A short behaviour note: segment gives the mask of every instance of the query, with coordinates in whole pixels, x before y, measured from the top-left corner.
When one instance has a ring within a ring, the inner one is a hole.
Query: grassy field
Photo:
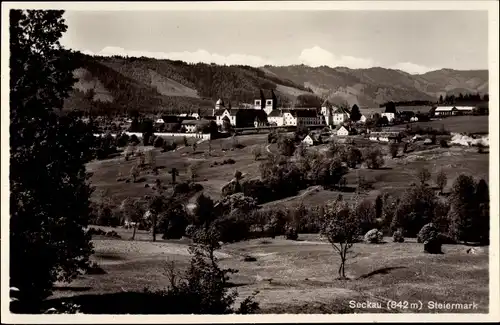
[[[457,310],[431,310],[426,307],[428,301],[478,304],[477,313],[488,313],[488,247],[482,248],[479,254],[466,254],[467,247],[460,245],[444,245],[442,255],[431,255],[423,253],[423,245],[409,239],[404,243],[392,243],[390,238],[386,238],[387,244],[356,244],[347,263],[346,270],[349,280],[336,280],[339,258],[328,243],[321,241],[317,235],[299,235],[299,241],[288,241],[281,238],[271,239],[257,239],[224,246],[218,253],[221,263],[225,267],[237,268],[239,272],[231,277],[231,281],[240,295],[240,300],[258,290],[257,300],[260,304],[263,313],[372,313],[389,312],[386,308],[388,300],[414,302],[421,301],[424,305],[423,310],[399,309],[390,312],[468,312]],[[94,239],[96,254],[92,257],[108,273],[99,275],[88,275],[82,276],[69,285],[60,284],[55,291],[53,299],[77,295],[81,297],[117,293],[141,292],[146,287],[153,289],[166,288],[168,281],[164,272],[166,260],[174,260],[179,268],[183,268],[190,259],[185,241],[149,242],[149,234],[142,232],[138,235],[138,241],[130,241],[130,232],[119,228],[123,240]],[[349,302],[379,302],[383,309],[350,308]],[[243,255],[249,255],[258,259],[253,262],[242,262]]]
[[[437,120],[426,122],[418,122],[411,125],[418,125],[422,127],[431,127],[436,129],[440,129],[443,124],[445,129],[451,132],[460,133],[489,133],[489,121],[488,116],[455,116],[453,117],[448,117],[441,120]]]
[[[156,164],[161,168],[158,175],[145,172],[141,175],[146,181],[138,183],[128,183],[117,181],[118,177],[128,177],[137,157],[127,161],[122,157],[107,160],[90,162],[87,169],[93,173],[92,183],[96,188],[96,195],[103,191],[117,202],[129,197],[138,197],[152,193],[151,185],[159,178],[167,186],[171,181],[171,175],[167,172],[176,167],[179,172],[178,181],[188,180],[188,167],[192,164],[198,165],[198,176],[196,181],[204,186],[204,193],[215,199],[220,198],[222,186],[231,180],[236,170],[240,171],[248,178],[259,177],[259,161],[255,160],[251,150],[255,147],[260,147],[265,157],[267,150],[276,151],[275,145],[267,146],[267,134],[256,135],[244,135],[236,137],[237,142],[245,146],[244,148],[231,150],[233,139],[219,139],[211,141],[211,155],[207,154],[209,145],[207,141],[198,145],[195,152],[189,147],[184,147],[172,152],[161,153],[157,148]],[[347,200],[356,195],[353,191],[357,185],[358,175],[375,182],[373,190],[358,194],[362,197],[375,198],[381,191],[397,194],[406,188],[415,179],[414,172],[421,167],[428,168],[432,173],[431,186],[437,173],[442,169],[447,173],[448,179],[447,189],[451,186],[455,178],[461,173],[471,174],[476,178],[488,179],[489,155],[477,153],[475,149],[457,146],[442,149],[438,146],[427,146],[417,143],[410,146],[410,152],[403,155],[401,150],[398,158],[390,158],[387,145],[380,145],[385,154],[385,167],[377,170],[363,168],[351,169],[346,177],[350,192],[331,191],[320,188],[306,189],[297,196],[274,202],[269,202],[265,206],[298,204],[301,200],[308,205],[318,205],[335,198],[341,193]],[[214,165],[214,162],[221,162],[227,159],[233,159],[235,164]],[[365,146],[379,145],[360,140],[360,145]],[[312,150],[325,150],[327,145],[312,147]],[[146,189],[145,184],[150,186]]]

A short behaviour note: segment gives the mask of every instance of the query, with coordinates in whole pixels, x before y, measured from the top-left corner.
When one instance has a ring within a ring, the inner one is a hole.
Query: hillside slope
[[[298,95],[311,92],[309,90],[292,82],[267,74],[259,69],[246,66],[221,66],[213,64],[188,64],[182,61],[160,60],[147,58],[93,57],[78,53],[77,58],[81,67],[73,73],[78,80],[69,99],[65,103],[65,109],[91,110],[101,113],[129,112],[135,110],[143,112],[176,111],[187,111],[208,110],[213,108],[214,101],[221,98],[234,105],[238,103],[251,102],[258,97],[262,88],[268,97],[272,89],[283,104],[291,103]]]
[[[462,71],[443,69],[420,75],[412,75],[402,71],[382,68],[352,69],[341,67],[333,68],[325,66],[313,67],[302,65],[284,66],[280,67],[268,66],[257,68],[246,66],[231,66],[199,63],[191,64],[180,61],[162,60],[149,58],[99,57],[77,54],[76,58],[81,67],[74,72],[78,80],[70,97],[65,102],[65,109],[91,110],[100,114],[135,111],[148,112],[185,112],[201,110],[205,112],[212,109],[215,102],[219,97],[232,104],[252,102],[254,98],[258,98],[261,88],[268,97],[273,89],[281,105],[285,106],[294,103],[298,96],[313,93],[322,98],[328,97],[334,102],[341,103],[347,101],[350,105],[357,104],[363,107],[375,107],[388,101],[402,101],[421,100],[436,101],[440,95],[477,92],[483,94],[488,92],[488,71],[484,70]]]
[[[419,75],[413,75],[399,70],[387,69],[378,67],[366,69],[351,69],[343,67],[334,68],[323,66],[315,68],[303,65],[295,65],[293,66],[266,66],[261,68],[262,71],[277,77],[290,80],[296,83],[310,88],[320,96],[326,96],[334,100],[345,100],[351,105],[356,104],[367,107],[372,107],[391,100],[395,101],[414,100],[428,100],[435,101],[440,95],[464,93],[477,93],[483,94],[488,92],[488,70],[480,70],[462,71],[447,69],[438,70]]]

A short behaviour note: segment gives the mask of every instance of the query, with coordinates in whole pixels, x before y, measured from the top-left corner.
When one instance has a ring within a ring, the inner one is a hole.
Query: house
[[[457,115],[458,111],[458,109],[454,106],[438,106],[434,111],[434,115],[437,116],[450,116]]]
[[[267,116],[268,122],[271,125],[279,126],[283,126],[284,124],[284,122],[283,111],[278,109],[273,111]]]
[[[155,123],[158,124],[163,124],[166,122],[161,118],[157,118],[159,119],[156,119]]]
[[[365,123],[367,119],[366,116],[362,114],[359,121],[357,122],[361,123]]]
[[[316,109],[286,109],[282,111],[283,121],[282,125],[287,126],[309,126],[324,125],[324,121],[323,116],[316,111]]]
[[[402,136],[401,132],[392,131],[389,131],[385,132],[370,132],[369,134],[369,138],[371,141],[390,142],[401,142]]]
[[[352,131],[345,126],[341,126],[336,132],[337,136],[348,136]]]
[[[347,109],[343,108],[336,108],[333,113],[333,125],[340,125],[347,121],[350,117],[350,113]]]
[[[456,112],[460,115],[466,115],[473,114],[475,107],[471,106],[455,106],[458,112]]]
[[[302,141],[305,145],[310,146],[316,145],[321,143],[320,138],[314,134],[310,134],[306,136]]]
[[[410,118],[410,122],[418,122],[419,118],[415,116]]]
[[[182,121],[181,125],[185,128],[187,134],[188,133],[194,133],[202,127],[209,124],[211,122],[210,121],[202,119],[198,120],[186,120]]]
[[[389,112],[385,112],[381,114],[381,118],[386,117],[388,122],[391,123],[392,123],[395,118],[395,113]]]

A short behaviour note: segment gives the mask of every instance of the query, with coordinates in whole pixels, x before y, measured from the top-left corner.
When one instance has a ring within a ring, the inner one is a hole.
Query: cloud
[[[299,57],[300,62],[307,65],[314,67],[320,66],[324,65],[332,67],[336,67],[340,66],[352,68],[369,68],[375,66],[373,60],[365,58],[360,58],[349,56],[337,56],[330,52],[318,46],[315,46],[309,49],[304,49],[301,53]]]
[[[354,69],[380,66],[377,62],[369,58],[363,58],[344,55],[336,55],[318,46],[302,50],[298,57],[283,58],[278,60],[273,60],[257,56],[237,53],[226,55],[215,53],[211,53],[202,49],[192,52],[156,52],[127,50],[120,47],[108,46],[97,52],[83,50],[82,53],[90,55],[110,56],[115,55],[134,57],[147,57],[160,59],[181,60],[190,63],[200,63],[198,62],[232,65],[247,65],[257,67],[268,65],[280,65],[303,64],[315,67],[321,66],[340,67],[346,67]],[[424,73],[436,69],[419,65],[409,62],[394,64],[389,68],[402,70],[412,74],[419,73]]]
[[[434,68],[416,64],[409,62],[405,62],[403,63],[399,63],[390,67],[392,69],[398,69],[407,72],[411,74],[422,74],[431,71],[440,69],[438,68]]]

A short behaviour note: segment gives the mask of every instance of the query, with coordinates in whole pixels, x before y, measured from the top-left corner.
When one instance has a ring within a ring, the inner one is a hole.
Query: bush
[[[140,142],[139,138],[134,134],[132,134],[129,139],[129,143],[133,145],[138,145]]]
[[[245,255],[243,258],[243,261],[246,262],[253,262],[258,260],[254,257],[249,255]]]
[[[449,147],[448,143],[445,139],[441,139],[440,142],[440,146],[443,148],[447,148]]]
[[[365,234],[364,238],[365,242],[372,243],[381,243],[383,240],[383,233],[381,232],[377,229],[372,229]]]
[[[438,232],[438,230],[436,226],[432,223],[427,223],[429,224],[424,225],[421,229],[417,235],[417,242],[419,243],[423,243],[426,241]]]
[[[116,137],[116,143],[118,147],[126,147],[128,145],[130,138],[126,133],[121,133],[120,135]]]
[[[364,159],[368,168],[373,169],[377,169],[383,166],[384,165],[384,161],[381,150],[379,148],[375,147],[376,148],[368,148],[364,153]]]
[[[214,224],[220,235],[219,240],[226,243],[231,243],[245,240],[249,238],[250,230],[250,224],[246,220],[246,216],[236,211],[215,220]]]
[[[398,230],[394,232],[392,238],[393,238],[393,242],[401,243],[404,242],[404,237],[402,231]]]
[[[435,254],[440,254],[442,253],[441,246],[442,246],[441,237],[439,233],[434,231],[432,231],[424,242],[424,250],[426,253]]]
[[[196,230],[196,226],[192,224],[188,225],[185,229],[185,236],[189,238],[191,238]]]
[[[159,137],[156,137],[153,143],[153,146],[157,148],[163,147],[164,143],[165,142],[163,138],[158,136]]]
[[[296,228],[291,226],[287,226],[285,230],[285,238],[288,240],[297,240],[298,238],[298,232]]]

